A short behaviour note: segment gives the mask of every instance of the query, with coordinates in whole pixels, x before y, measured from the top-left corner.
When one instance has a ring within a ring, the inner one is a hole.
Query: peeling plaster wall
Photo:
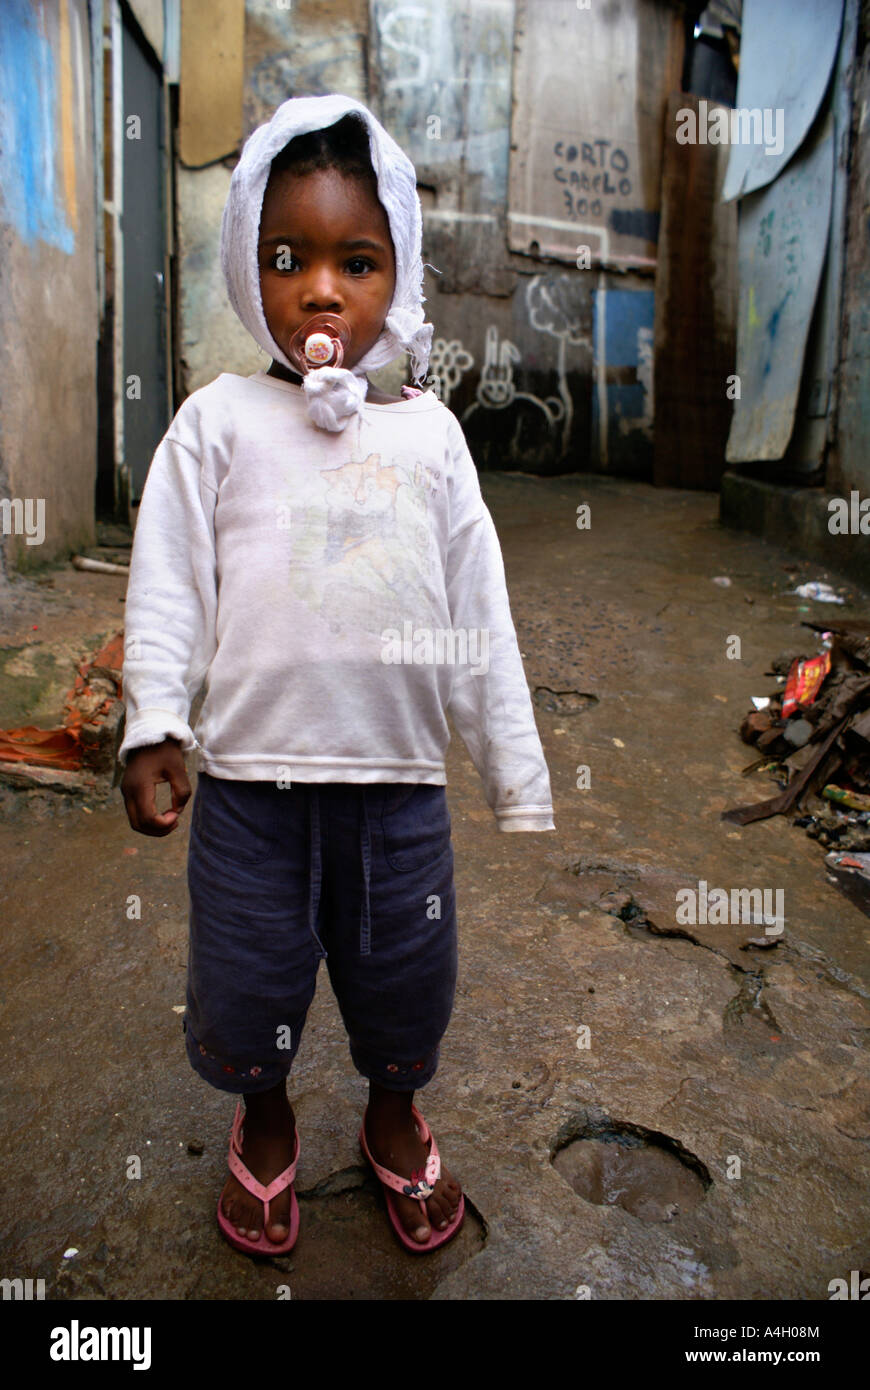
[[[436,328],[431,372],[450,392],[450,406],[461,419],[479,468],[519,469],[542,474],[587,469],[648,477],[652,461],[652,275],[634,272],[614,274],[578,265],[577,244],[589,240],[574,214],[564,213],[550,127],[567,140],[566,163],[578,155],[582,137],[612,133],[607,121],[638,122],[640,144],[654,167],[661,143],[652,115],[622,114],[622,96],[601,105],[594,130],[579,129],[571,88],[548,80],[540,61],[535,65],[541,93],[533,108],[547,134],[533,134],[514,114],[518,46],[534,39],[537,54],[560,60],[550,13],[536,0],[520,9],[514,0],[446,0],[437,6],[409,6],[401,0],[371,0],[372,32],[371,105],[416,165],[424,213],[424,258],[441,274],[427,273],[428,313]],[[517,150],[533,172],[535,206],[551,218],[550,198],[571,251],[556,260],[510,251],[511,155]],[[639,0],[639,19],[628,5],[611,4],[602,19],[603,28],[619,24],[634,37],[637,50],[620,78],[645,90],[642,64],[673,65],[669,25],[671,7],[658,0]],[[586,16],[565,5],[559,10],[576,50],[574,68],[581,81]],[[649,81],[655,95],[665,80]]]
[[[94,188],[94,138],[87,0],[31,4],[24,0],[4,0],[0,8],[0,498],[30,500],[33,524],[15,532],[15,512],[0,513],[0,560],[7,570],[31,568],[94,541],[94,492],[96,473],[96,348],[98,333]],[[44,507],[44,541],[28,544],[28,535],[38,541],[39,499]]]
[[[446,0],[435,7],[409,6],[398,0],[372,0],[372,39],[371,106],[414,163],[422,190],[426,256],[442,273],[437,285],[442,293],[512,295],[517,277],[505,248],[511,108],[511,68],[514,16],[513,0]]]
[[[273,0],[246,0],[244,125],[246,135],[270,116],[278,105],[292,96],[321,95],[337,92],[366,103],[368,90],[367,59],[369,28],[367,0],[293,0],[292,8],[284,8]]]

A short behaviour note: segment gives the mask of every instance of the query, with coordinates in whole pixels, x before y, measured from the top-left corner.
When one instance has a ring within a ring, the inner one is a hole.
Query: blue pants
[[[188,1055],[195,1070],[212,1085],[233,1093],[264,1091],[280,1083],[290,1071],[314,993],[319,962],[324,958],[349,1038],[352,1061],[360,1074],[391,1090],[408,1091],[424,1086],[436,1072],[440,1044],[452,1011],[457,970],[457,935],[450,818],[444,786],[403,783],[301,783],[282,789],[274,783],[220,779],[200,771],[193,808],[188,860],[190,919],[187,1003],[184,1025]]]

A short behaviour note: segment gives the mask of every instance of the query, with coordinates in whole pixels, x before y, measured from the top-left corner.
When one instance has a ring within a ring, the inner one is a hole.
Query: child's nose
[[[327,311],[340,312],[344,305],[340,282],[334,272],[327,267],[317,269],[313,268],[303,287],[302,302],[303,308],[312,312],[323,312]]]

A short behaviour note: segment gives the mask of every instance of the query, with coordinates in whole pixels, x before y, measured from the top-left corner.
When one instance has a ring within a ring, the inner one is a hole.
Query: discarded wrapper
[[[789,672],[782,704],[782,717],[788,719],[799,707],[804,708],[814,703],[823,683],[831,668],[831,652],[827,651],[819,656],[805,660],[795,659]]]
[[[792,593],[801,597],[813,599],[819,602],[825,602],[841,604],[845,602],[844,598],[836,594],[829,584],[817,581],[806,583],[795,588]]]
[[[826,856],[826,864],[833,868],[844,868],[857,870],[870,878],[870,853],[838,851],[834,851]]]

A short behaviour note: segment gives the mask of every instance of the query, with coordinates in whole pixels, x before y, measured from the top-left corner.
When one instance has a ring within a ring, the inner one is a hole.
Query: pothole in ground
[[[583,1115],[568,1122],[559,1133],[549,1156],[554,1168],[578,1196],[595,1205],[617,1205],[644,1222],[668,1222],[700,1205],[713,1180],[703,1162],[672,1137],[631,1124],[612,1121],[608,1118]]]
[[[598,697],[590,693],[580,692],[574,689],[564,690],[555,690],[546,686],[535,686],[533,693],[533,702],[539,708],[545,711],[566,716],[580,713],[598,703]]]

